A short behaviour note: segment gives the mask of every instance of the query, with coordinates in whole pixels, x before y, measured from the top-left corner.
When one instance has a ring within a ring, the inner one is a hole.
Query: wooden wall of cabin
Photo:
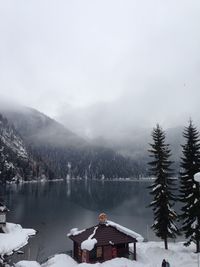
[[[104,246],[103,249],[103,257],[105,261],[108,260],[112,259],[112,246],[110,245],[106,245],[108,246]]]
[[[89,261],[90,263],[99,262],[103,262],[104,260],[104,255],[103,246],[95,246],[93,250],[89,251]]]
[[[74,244],[73,249],[74,247],[73,254],[73,258],[80,263],[82,262],[82,251],[79,245],[77,244],[79,243],[74,242]]]
[[[120,244],[116,245],[117,251],[117,257],[128,257],[129,252],[129,248],[128,244],[124,243],[126,244]]]
[[[89,255],[89,251],[85,250],[82,250],[82,257],[81,262],[85,263],[89,263],[90,262]]]
[[[75,242],[73,242],[73,258],[76,260],[78,260],[78,244]]]

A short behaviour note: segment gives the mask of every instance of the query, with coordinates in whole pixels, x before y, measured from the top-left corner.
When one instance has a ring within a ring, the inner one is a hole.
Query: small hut
[[[136,243],[139,241],[143,241],[143,237],[135,232],[111,221],[108,221],[106,215],[103,213],[99,215],[99,224],[89,228],[80,231],[76,228],[72,229],[68,235],[68,236],[73,242],[73,257],[78,263],[85,262],[90,263],[101,262],[109,260],[113,258],[120,257],[124,257],[129,258],[131,253],[133,260],[136,260]],[[133,242],[133,252],[129,252],[129,244]]]

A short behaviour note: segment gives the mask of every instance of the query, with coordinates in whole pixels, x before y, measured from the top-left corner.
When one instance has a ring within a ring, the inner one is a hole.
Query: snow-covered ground
[[[21,225],[10,223],[6,223],[6,225],[3,229],[5,233],[0,233],[0,254],[1,256],[13,254],[12,253],[15,251],[26,245],[28,242],[29,236],[35,235],[35,230],[31,229],[25,229],[20,226]]]
[[[198,256],[195,252],[194,254],[195,248],[194,246],[186,247],[181,243],[169,243],[169,250],[165,250],[162,242],[149,242],[145,243],[137,243],[137,261],[133,261],[123,258],[117,258],[103,263],[89,264],[84,263],[78,264],[69,256],[62,254],[56,255],[50,259],[45,263],[41,265],[35,262],[22,261],[16,264],[16,267],[77,267],[161,267],[162,260],[165,258],[170,264],[170,267],[193,267],[198,266]]]

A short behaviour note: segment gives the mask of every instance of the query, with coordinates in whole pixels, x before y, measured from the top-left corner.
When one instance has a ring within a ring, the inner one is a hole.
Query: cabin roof
[[[97,240],[96,245],[97,246],[102,246],[112,244],[112,245],[117,244],[128,243],[132,243],[137,242],[137,239],[131,236],[120,231],[115,227],[111,225],[107,224],[99,224],[94,226],[78,232],[74,234],[70,234],[68,235],[70,239],[76,242],[80,245],[84,241],[90,238],[91,234],[93,238]]]

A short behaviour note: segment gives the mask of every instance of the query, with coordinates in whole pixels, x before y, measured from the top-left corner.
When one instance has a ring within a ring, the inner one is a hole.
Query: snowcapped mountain
[[[22,166],[20,177],[25,180],[45,178],[49,179],[58,178],[66,178],[67,175],[73,177],[102,178],[132,177],[140,175],[142,170],[140,170],[136,161],[116,153],[113,149],[100,146],[92,145],[87,141],[79,137],[54,120],[36,110],[30,108],[17,106],[11,108],[5,107],[0,109],[0,113],[8,119],[7,128],[11,130],[8,135],[5,125],[2,129],[1,140],[6,147],[10,149],[17,160],[23,165],[28,165],[25,170]]]

